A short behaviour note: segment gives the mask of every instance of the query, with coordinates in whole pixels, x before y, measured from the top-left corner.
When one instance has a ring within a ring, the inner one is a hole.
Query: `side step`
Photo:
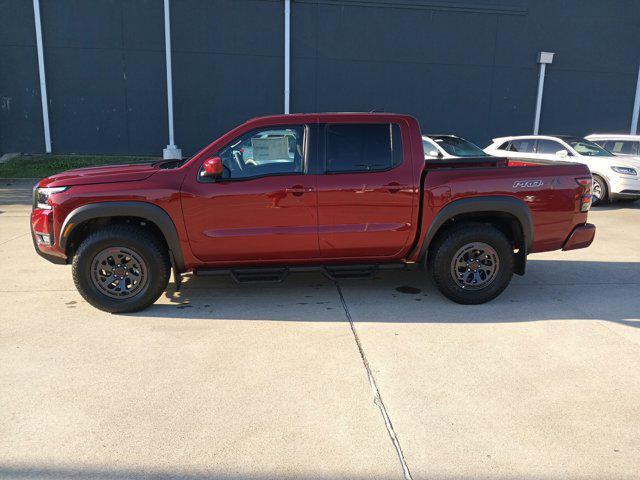
[[[237,284],[270,283],[282,283],[288,274],[288,269],[283,267],[281,268],[257,268],[253,269],[249,268],[245,269],[233,269],[229,271],[232,278]]]
[[[346,265],[344,266],[329,266],[325,267],[323,272],[330,280],[351,279],[372,279],[379,268],[375,265]]]
[[[215,268],[208,268],[196,269],[195,274],[198,276],[231,276],[235,282],[241,284],[264,283],[282,283],[290,273],[313,272],[320,272],[331,280],[352,279],[372,279],[378,270],[395,269],[404,269],[409,266],[404,263],[394,263],[392,264],[341,265],[322,265],[300,266],[276,267],[255,267],[227,269]]]

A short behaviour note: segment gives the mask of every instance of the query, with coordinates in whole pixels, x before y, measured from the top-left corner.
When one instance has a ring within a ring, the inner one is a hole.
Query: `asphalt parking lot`
[[[588,250],[531,255],[526,277],[517,277],[501,298],[482,306],[459,306],[444,299],[423,273],[385,272],[374,280],[340,281],[339,286],[318,275],[291,276],[282,285],[238,286],[226,278],[187,278],[180,294],[171,289],[151,308],[137,315],[108,315],[85,304],[73,286],[70,268],[48,264],[34,253],[29,234],[31,183],[2,183],[0,198],[0,479],[210,479],[333,478],[438,479],[638,478],[640,466],[640,201],[593,209],[589,219],[598,226],[596,241]]]

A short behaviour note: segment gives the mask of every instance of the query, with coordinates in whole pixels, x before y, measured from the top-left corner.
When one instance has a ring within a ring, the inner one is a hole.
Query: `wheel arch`
[[[533,219],[530,208],[520,199],[509,196],[482,196],[461,199],[453,201],[441,209],[431,223],[425,234],[418,259],[421,264],[426,266],[429,249],[438,235],[442,234],[450,228],[464,221],[473,221],[491,224],[499,229],[513,242],[517,249],[515,273],[522,275],[525,271],[527,254],[532,249],[534,237]]]
[[[74,250],[77,246],[88,226],[135,220],[161,235],[166,245],[173,263],[179,272],[185,271],[184,259],[176,227],[173,221],[167,212],[158,206],[150,203],[137,201],[135,202],[101,202],[86,204],[75,209],[65,218],[60,231],[59,246],[68,254],[68,258],[72,258]]]

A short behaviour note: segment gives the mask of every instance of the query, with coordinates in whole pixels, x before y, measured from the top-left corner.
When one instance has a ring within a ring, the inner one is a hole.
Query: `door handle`
[[[406,185],[402,185],[397,182],[391,182],[388,184],[384,185],[384,187],[383,187],[391,193],[396,193],[400,191],[400,190],[409,189],[410,187]]]
[[[300,196],[307,192],[309,192],[313,190],[309,187],[305,187],[301,185],[295,185],[284,189],[286,193],[290,193],[295,196]]]

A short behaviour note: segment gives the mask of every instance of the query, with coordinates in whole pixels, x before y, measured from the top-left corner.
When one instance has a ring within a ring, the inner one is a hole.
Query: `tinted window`
[[[560,150],[565,150],[567,149],[558,142],[551,140],[542,139],[537,141],[537,145],[536,152],[539,154],[546,154],[553,155]]]
[[[235,139],[218,153],[222,160],[224,168],[223,179],[241,179],[269,175],[303,173],[304,145],[304,134],[305,130],[303,126],[284,126],[255,130]],[[207,181],[206,176],[202,180]]]
[[[604,148],[615,154],[630,155],[635,155],[637,152],[637,142],[627,141],[607,141]]]
[[[458,157],[469,157],[486,156],[486,153],[476,145],[462,138],[451,136],[446,136],[430,136],[434,141],[449,154]]]
[[[503,143],[496,149],[503,150],[508,150],[509,148],[510,141],[508,141]]]
[[[326,150],[326,170],[333,173],[346,172],[373,171],[386,170],[398,165],[402,162],[402,145],[400,129],[396,124],[330,124],[325,126]]]
[[[518,139],[516,140],[512,140],[510,143],[509,151],[524,153],[533,153],[533,148],[535,141],[534,139]]]
[[[437,149],[431,142],[423,139],[424,140],[422,140],[425,157],[432,159],[438,158],[439,151]]]

